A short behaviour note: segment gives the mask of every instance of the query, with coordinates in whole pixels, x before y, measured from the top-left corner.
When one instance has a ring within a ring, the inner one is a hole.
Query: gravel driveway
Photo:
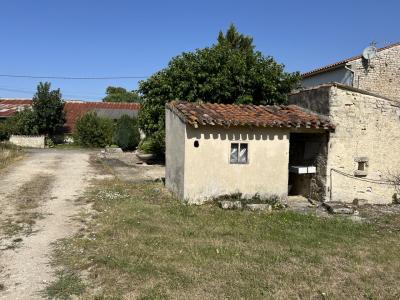
[[[42,299],[40,292],[48,282],[53,279],[54,271],[49,264],[51,251],[51,244],[57,240],[73,234],[79,227],[73,217],[83,208],[73,201],[80,196],[90,184],[90,180],[96,176],[95,170],[90,165],[90,152],[78,150],[63,150],[47,149],[45,150],[29,150],[25,158],[0,173],[0,291],[0,299]]]

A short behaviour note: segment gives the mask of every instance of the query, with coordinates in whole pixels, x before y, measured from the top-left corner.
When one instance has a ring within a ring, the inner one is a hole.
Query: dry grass
[[[200,299],[243,298],[250,299],[269,298],[288,299],[321,299],[400,298],[399,272],[400,231],[386,231],[374,224],[359,224],[343,219],[324,219],[288,212],[276,212],[269,214],[260,214],[243,211],[224,211],[214,206],[185,206],[170,196],[159,183],[127,184],[112,181],[104,182],[87,195],[87,201],[92,201],[96,213],[86,217],[87,228],[74,237],[61,242],[56,248],[53,262],[76,280],[65,281],[64,277],[50,286],[52,297],[68,297],[75,285],[82,287],[79,282],[83,278],[87,286],[85,291],[80,290],[81,298],[114,299],[132,298],[147,299],[163,298]],[[395,215],[390,224],[399,224],[399,216]]]
[[[32,226],[35,224],[36,220],[43,217],[41,212],[38,209],[42,202],[48,199],[47,193],[54,179],[52,176],[43,174],[37,176],[32,180],[26,183],[14,194],[9,197],[9,201],[15,202],[15,215],[5,221],[2,225],[2,230],[5,236],[10,237],[22,232],[25,234],[30,234],[32,230]]]
[[[2,169],[6,167],[12,163],[12,162],[21,157],[22,157],[22,151],[20,148],[9,143],[4,142],[0,142],[0,169]]]

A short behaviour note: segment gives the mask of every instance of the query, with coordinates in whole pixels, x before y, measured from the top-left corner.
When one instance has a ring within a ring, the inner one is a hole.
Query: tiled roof
[[[140,108],[140,104],[136,103],[124,103],[102,102],[87,102],[69,101],[65,102],[64,110],[66,117],[66,122],[64,126],[66,132],[72,132],[75,126],[77,119],[84,114],[89,111],[96,110],[109,110],[128,111],[132,111],[137,112]],[[16,112],[32,105],[32,100],[26,100],[16,99],[10,100],[8,99],[4,100],[0,99],[0,117],[10,117]]]
[[[362,58],[362,54],[359,55],[355,56],[354,56],[350,58],[336,62],[332,64],[327,65],[302,74],[300,75],[304,78],[306,78],[319,73],[326,71],[331,70],[346,64],[349,62]],[[379,52],[388,49],[398,46],[400,46],[400,42],[392,44],[378,49],[377,51]]]
[[[125,103],[103,102],[66,102],[64,108],[66,116],[66,120],[65,127],[66,132],[73,132],[77,119],[82,116],[87,112],[99,109],[118,110],[129,110],[138,111],[140,108],[140,104],[136,103]]]
[[[327,117],[316,114],[295,105],[283,106],[266,106],[246,105],[224,104],[216,104],[208,103],[202,104],[179,101],[172,101],[165,106],[172,111],[185,123],[195,127],[211,125],[212,126],[245,126],[268,127],[295,127],[333,129],[336,127],[331,123]]]
[[[11,100],[7,99],[0,99],[0,118],[4,118],[12,116],[15,112],[25,109],[26,107],[30,107],[32,103],[32,100],[22,99]]]

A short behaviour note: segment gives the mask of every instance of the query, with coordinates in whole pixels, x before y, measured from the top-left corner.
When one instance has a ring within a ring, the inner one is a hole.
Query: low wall
[[[40,148],[45,148],[45,136],[35,136],[15,135],[11,135],[10,139],[9,140],[12,144],[23,147]]]

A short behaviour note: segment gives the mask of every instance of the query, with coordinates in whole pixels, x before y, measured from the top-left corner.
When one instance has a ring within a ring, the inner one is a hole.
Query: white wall
[[[283,198],[287,198],[288,182],[289,131],[285,129],[238,127],[226,128],[218,126],[213,127],[209,126],[197,128],[187,126],[185,143],[184,182],[184,199],[192,203],[200,203],[217,196],[239,192],[246,196],[252,196],[257,193],[263,196],[276,195]],[[229,164],[231,142],[243,142],[248,143],[248,164]],[[199,142],[199,148],[194,147],[195,140]]]
[[[13,144],[23,147],[38,148],[45,148],[45,136],[33,136],[15,135],[11,135],[10,139],[8,140]]]
[[[352,72],[348,70],[343,66],[330,71],[319,73],[309,77],[303,78],[301,83],[302,87],[307,88],[313,87],[319,85],[328,83],[335,82],[351,86],[353,86],[353,76]]]
[[[166,117],[165,121],[166,129],[166,141],[165,139],[166,147],[166,187],[179,197],[182,198],[184,197],[184,176],[185,154],[185,124],[173,113],[168,109],[166,109]]]

